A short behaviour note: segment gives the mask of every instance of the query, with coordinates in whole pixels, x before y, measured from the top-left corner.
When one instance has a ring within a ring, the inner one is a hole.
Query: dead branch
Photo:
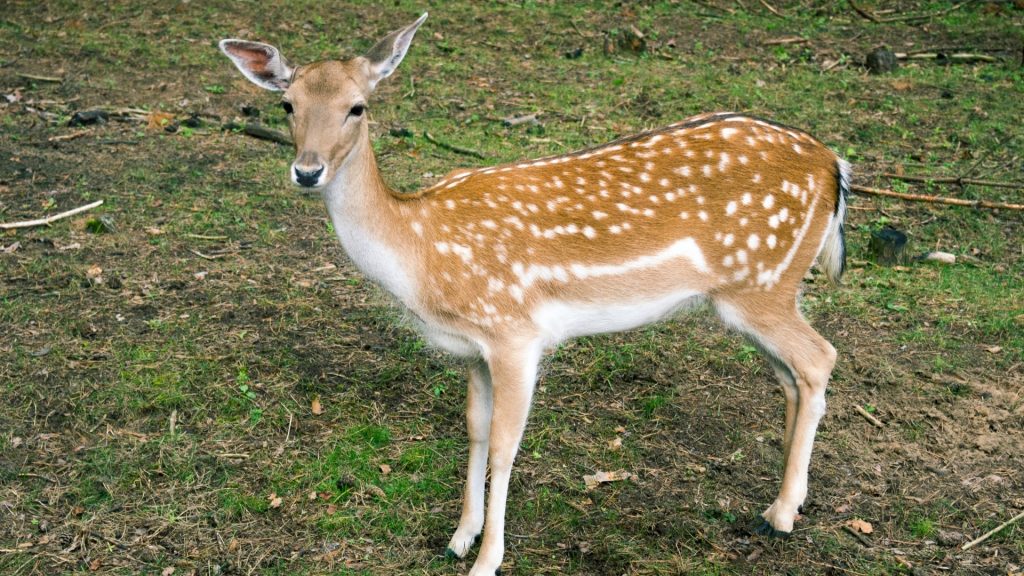
[[[933,196],[920,194],[900,193],[892,190],[867,187],[858,185],[851,185],[851,190],[862,194],[892,197],[912,201],[916,201],[983,208],[1014,210],[1024,210],[1024,205],[983,200],[972,200]]]
[[[486,159],[485,155],[478,151],[473,149],[465,148],[454,145],[435,139],[430,133],[425,131],[424,134],[424,138],[429,142],[437,146],[460,154],[472,156],[481,159]]]
[[[985,541],[1000,531],[1021,519],[1024,518],[1024,512],[1022,512],[976,539],[963,545],[961,549],[963,550],[967,550]]]
[[[879,428],[884,428],[884,424],[879,420],[858,404],[854,405],[855,410],[869,422],[873,425]]]
[[[89,204],[70,210],[44,218],[34,220],[8,223],[0,223],[0,229],[6,230],[9,229],[26,228],[40,226],[47,226],[58,220],[73,216],[101,205],[104,201],[98,200]]]
[[[266,140],[289,146],[294,145],[289,136],[282,132],[265,127],[257,123],[246,123],[242,128],[242,132],[247,135],[259,139]]]
[[[993,62],[998,62],[997,58],[989,55],[969,53],[954,53],[950,54],[939,52],[919,52],[915,53],[895,53],[897,60],[943,60],[956,63]]]
[[[884,173],[883,177],[910,182],[944,184],[955,184],[962,187],[965,185],[975,185],[992,187],[1024,189],[1024,182],[1006,182],[958,177],[930,177],[903,175]]]
[[[760,43],[764,46],[799,44],[809,43],[809,39],[796,36],[789,36],[787,37],[783,37],[766,40]]]
[[[763,6],[773,14],[781,18],[785,18],[785,16],[775,8],[769,4],[766,0],[759,0],[760,4]]]
[[[85,129],[66,134],[54,136],[47,139],[48,142],[53,143],[62,142],[72,140],[84,136],[93,132],[93,130],[89,129]]]
[[[18,73],[17,75],[22,78],[43,82],[62,83],[64,78],[56,77],[44,76],[26,73]]]
[[[854,538],[863,546],[866,548],[871,548],[872,544],[870,540],[865,536],[849,526],[844,525],[842,529]]]
[[[924,14],[915,14],[882,18],[871,12],[859,6],[852,0],[848,0],[851,6],[858,14],[871,21],[877,23],[888,23],[904,21],[926,20],[944,15],[956,10],[963,6],[972,2],[974,0],[968,0],[954,5],[949,8],[932,13]]]

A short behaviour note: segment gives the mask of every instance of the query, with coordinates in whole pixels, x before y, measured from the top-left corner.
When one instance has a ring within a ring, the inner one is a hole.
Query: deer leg
[[[469,367],[467,398],[467,424],[469,440],[469,453],[467,477],[463,495],[463,507],[460,522],[447,547],[446,555],[463,558],[474,544],[482,529],[484,522],[484,507],[486,472],[493,402],[491,377],[487,365],[482,361],[477,361]]]
[[[499,571],[504,552],[504,525],[507,495],[512,466],[523,434],[535,385],[537,369],[541,353],[541,346],[530,346],[499,358],[490,358],[489,364],[493,385],[493,414],[491,418],[489,456],[491,474],[483,539],[478,557],[469,576],[493,576]]]
[[[825,411],[825,389],[836,359],[835,348],[809,326],[789,299],[789,305],[774,307],[787,312],[766,315],[745,311],[731,303],[716,303],[723,319],[752,337],[777,365],[776,372],[780,379],[787,402],[784,448],[784,471],[781,489],[777,499],[761,514],[765,522],[755,530],[761,534],[787,535],[792,531],[795,518],[806,497],[808,470],[817,426]]]

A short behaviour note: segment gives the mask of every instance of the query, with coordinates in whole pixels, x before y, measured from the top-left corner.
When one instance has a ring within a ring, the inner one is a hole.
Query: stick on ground
[[[972,200],[942,197],[919,194],[901,193],[891,190],[874,188],[857,185],[851,185],[850,189],[855,192],[870,195],[887,196],[905,200],[935,203],[983,208],[1014,210],[1024,210],[1024,205],[983,200]]]
[[[94,208],[103,204],[104,200],[99,200],[89,204],[70,210],[44,218],[34,220],[8,223],[0,223],[0,229],[6,230],[9,229],[26,228],[40,226],[46,226],[58,220],[66,218]]]
[[[997,533],[1020,519],[1024,518],[1024,512],[1022,512],[976,539],[963,545],[961,549],[963,550],[967,550],[985,541]]]
[[[856,411],[860,414],[873,425],[879,428],[884,428],[884,424],[879,420],[862,407],[859,405],[854,405]]]
[[[457,146],[436,139],[428,132],[424,132],[424,136],[426,140],[440,147],[460,154],[472,156],[481,159],[486,159],[486,157],[480,152],[476,150]]]

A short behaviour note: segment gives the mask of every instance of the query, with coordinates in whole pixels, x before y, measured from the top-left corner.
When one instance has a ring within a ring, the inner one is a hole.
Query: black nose
[[[308,171],[295,166],[294,170],[297,182],[304,187],[311,187],[317,184],[320,177],[324,170],[324,166],[321,165],[314,170]]]

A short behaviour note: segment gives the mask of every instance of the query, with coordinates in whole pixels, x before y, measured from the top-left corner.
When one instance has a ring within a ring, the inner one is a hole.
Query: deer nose
[[[316,186],[319,182],[321,177],[324,172],[324,165],[311,166],[299,165],[295,164],[293,167],[295,183],[305,187],[311,187]]]

